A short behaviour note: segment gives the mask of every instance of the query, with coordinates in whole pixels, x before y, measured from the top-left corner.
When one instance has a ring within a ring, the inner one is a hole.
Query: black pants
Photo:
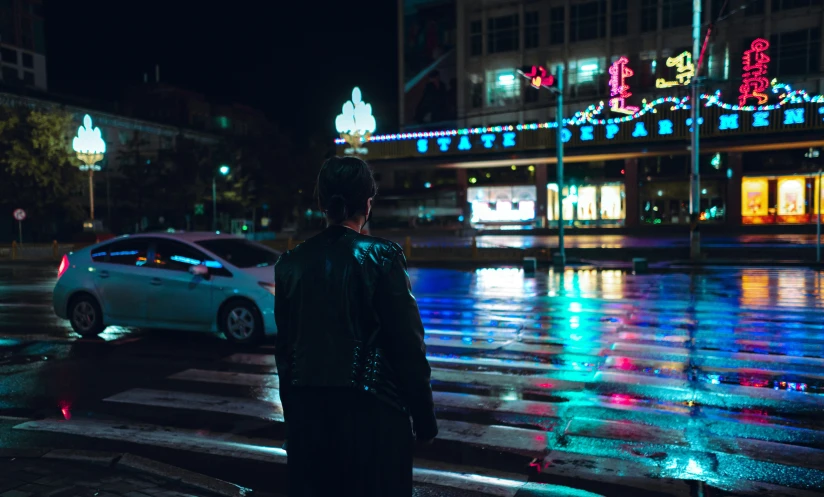
[[[412,493],[413,437],[410,417],[366,392],[334,388],[305,388],[292,390],[288,409],[288,437],[287,444],[290,497],[409,497]]]

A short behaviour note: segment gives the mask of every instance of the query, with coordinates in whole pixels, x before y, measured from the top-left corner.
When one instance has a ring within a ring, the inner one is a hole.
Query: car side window
[[[121,265],[130,266],[143,266],[147,264],[148,258],[149,240],[139,238],[121,240],[102,246],[92,251],[92,260],[96,262],[104,262]]]
[[[175,271],[188,272],[191,266],[202,265],[206,265],[210,270],[213,275],[226,276],[232,276],[219,262],[213,260],[200,251],[185,244],[169,240],[156,240],[153,264],[157,268]]]

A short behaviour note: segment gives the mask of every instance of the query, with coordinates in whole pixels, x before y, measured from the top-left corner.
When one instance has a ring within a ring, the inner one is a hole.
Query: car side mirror
[[[202,265],[193,265],[189,267],[189,271],[192,275],[201,277],[205,279],[210,279],[210,274],[208,266]]]

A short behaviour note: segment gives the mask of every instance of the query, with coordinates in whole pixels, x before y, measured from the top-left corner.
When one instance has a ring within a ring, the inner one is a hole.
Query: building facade
[[[41,0],[1,0],[0,5],[0,78],[3,84],[9,86],[27,86],[43,90],[47,90],[46,67],[46,51],[45,30],[43,11],[43,4]]]
[[[418,0],[402,7],[400,44],[424,42],[425,58],[413,50],[401,50],[401,132],[370,137],[368,153],[390,205],[385,223],[471,224],[483,227],[556,227],[560,211],[556,171],[556,96],[529,76],[557,74],[557,66],[564,67],[565,121],[560,135],[566,147],[563,218],[571,227],[638,228],[689,223],[690,119],[689,86],[699,62],[691,59],[692,0],[458,0],[453,2]],[[820,191],[814,176],[823,165],[819,150],[824,147],[824,11],[821,0],[704,0],[702,8],[702,38],[710,31],[700,63],[701,222],[724,226],[809,224],[815,222]],[[454,26],[433,23],[448,9],[454,8]],[[456,111],[451,115],[432,112],[431,101]],[[402,59],[411,53],[422,61],[415,66]],[[448,86],[438,79],[447,73],[457,76]]]

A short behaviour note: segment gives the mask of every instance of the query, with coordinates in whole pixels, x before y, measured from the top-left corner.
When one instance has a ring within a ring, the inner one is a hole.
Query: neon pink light
[[[610,75],[609,83],[611,90],[609,104],[612,111],[632,114],[638,111],[639,107],[627,106],[625,101],[633,94],[629,90],[629,86],[625,79],[635,74],[627,65],[629,60],[625,57],[621,57],[612,64],[608,71]]]
[[[740,87],[739,106],[744,106],[749,98],[756,98],[758,105],[764,105],[768,100],[767,96],[764,92],[769,88],[769,82],[766,76],[768,65],[770,58],[765,52],[770,46],[768,41],[764,39],[758,38],[753,41],[750,48],[744,52],[742,59],[743,60],[742,75],[742,84]]]
[[[554,83],[554,76],[548,74],[545,68],[541,66],[532,66],[530,73],[524,73],[524,76],[530,79],[532,86],[537,89],[543,86],[546,87],[551,87]]]

